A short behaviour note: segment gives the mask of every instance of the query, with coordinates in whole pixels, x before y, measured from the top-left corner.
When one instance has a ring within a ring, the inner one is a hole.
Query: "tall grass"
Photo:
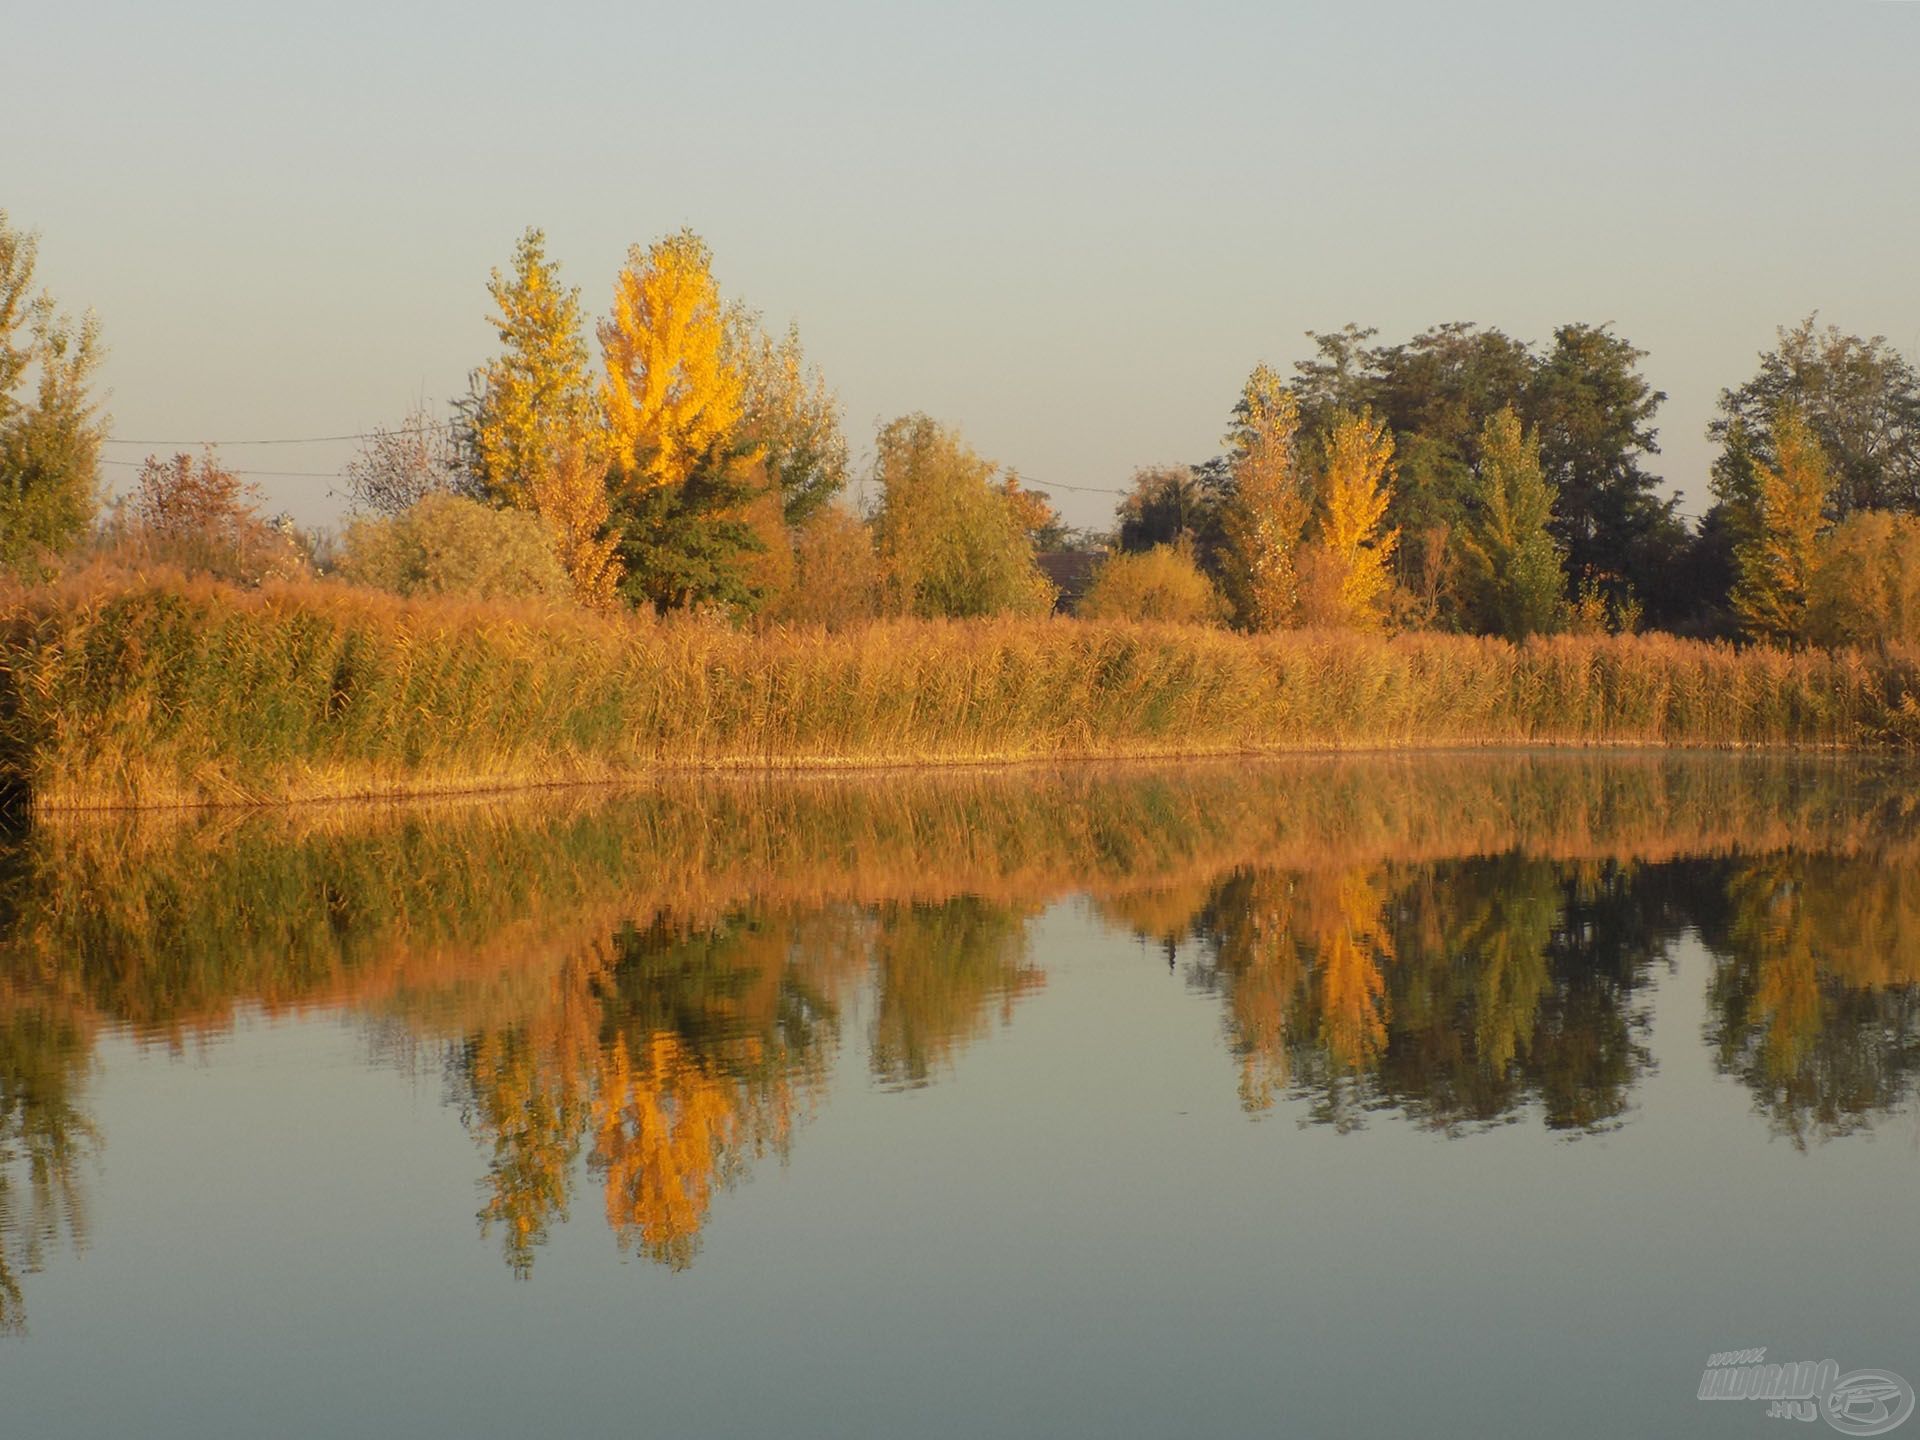
[[[1254,638],[1203,627],[1053,620],[880,623],[860,631],[738,631],[718,626],[389,597],[315,582],[241,591],[199,580],[88,577],[0,597],[0,780],[25,785],[40,810],[419,793],[624,777],[662,769],[907,764],[1422,746],[1618,744],[1843,748],[1912,742],[1920,733],[1920,675],[1911,657],[1745,650],[1660,637],[1559,637],[1520,644],[1466,637],[1299,632]]]

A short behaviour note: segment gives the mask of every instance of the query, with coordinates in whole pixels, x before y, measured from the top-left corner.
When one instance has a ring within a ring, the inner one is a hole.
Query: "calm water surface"
[[[1766,1418],[1766,1404],[1696,1399],[1708,1354],[1742,1347],[1920,1378],[1920,806],[1913,772],[1883,765],[1710,757],[1466,756],[820,782],[692,783],[617,795],[44,827],[0,840],[0,1436],[877,1435],[1724,1436],[1835,1433]]]

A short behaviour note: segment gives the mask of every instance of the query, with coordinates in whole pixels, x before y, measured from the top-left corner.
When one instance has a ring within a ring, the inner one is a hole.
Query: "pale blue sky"
[[[1720,387],[1746,377],[1777,326],[1807,313],[1920,348],[1920,3],[1145,5],[410,4],[0,3],[0,206],[42,234],[42,277],[69,307],[94,306],[105,327],[116,434],[164,439],[318,435],[397,421],[416,398],[449,399],[491,347],[484,282],[524,226],[537,223],[596,315],[627,245],[690,224],[711,241],[722,286],[782,324],[791,317],[842,397],[856,450],[879,419],[917,408],[960,425],[980,450],[1047,482],[1120,488],[1136,465],[1212,455],[1240,379],[1261,358],[1283,367],[1307,351],[1302,331],[1369,322],[1394,339],[1443,320],[1478,320],[1538,340],[1562,320],[1609,321],[1648,352],[1647,375],[1666,392],[1661,469],[1698,499],[1710,453],[1702,433]],[[334,470],[351,445],[226,450],[247,468]],[[271,501],[313,521],[334,514],[326,480],[263,479]],[[1070,520],[1104,523],[1112,497],[1058,494]]]

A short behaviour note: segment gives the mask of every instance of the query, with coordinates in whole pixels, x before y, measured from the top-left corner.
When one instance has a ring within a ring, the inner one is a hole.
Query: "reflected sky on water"
[[[1876,764],[1717,757],[1476,755],[825,781],[698,783],[523,801],[40,826],[0,850],[0,1432],[30,1434],[990,1433],[1749,1434],[1766,1409],[1694,1399],[1707,1354],[1743,1346],[1920,1376],[1909,1311],[1920,1277],[1910,1226],[1920,1165],[1920,827],[1909,773]]]

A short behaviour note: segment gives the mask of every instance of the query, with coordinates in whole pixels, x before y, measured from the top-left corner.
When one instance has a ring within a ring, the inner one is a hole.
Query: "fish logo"
[[[1887,1433],[1905,1422],[1915,1410],[1915,1390],[1905,1379],[1888,1371],[1864,1368],[1839,1377],[1822,1399],[1822,1411],[1830,1426],[1843,1434],[1853,1436],[1875,1436]]]

